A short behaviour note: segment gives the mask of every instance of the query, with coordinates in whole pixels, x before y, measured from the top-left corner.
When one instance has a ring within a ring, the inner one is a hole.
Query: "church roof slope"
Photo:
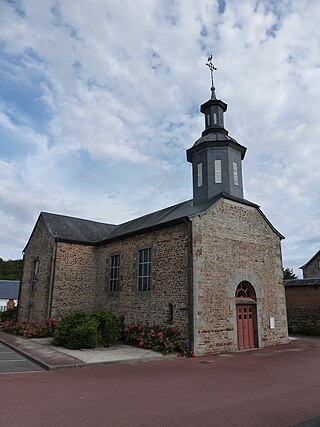
[[[59,240],[83,243],[97,243],[108,235],[116,226],[116,225],[104,223],[78,218],[61,215],[45,212],[40,212],[47,226],[49,231],[53,237]]]
[[[179,222],[188,221],[194,216],[205,212],[219,200],[223,198],[229,199],[240,203],[255,207],[275,233],[279,235],[280,238],[284,238],[272,225],[260,209],[258,205],[244,199],[237,198],[224,193],[221,193],[216,196],[201,204],[194,205],[192,199],[180,203],[154,212],[121,224],[114,228],[111,232],[101,243],[124,238],[144,232],[150,231],[174,224]]]

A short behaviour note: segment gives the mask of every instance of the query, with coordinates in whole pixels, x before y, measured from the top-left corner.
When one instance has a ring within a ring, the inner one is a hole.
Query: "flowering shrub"
[[[150,324],[140,323],[139,324],[132,326],[125,325],[123,332],[123,336],[126,342],[137,345],[142,348],[151,349],[166,355],[176,351],[178,352],[178,356],[187,357],[194,357],[194,353],[189,350],[183,343],[180,333],[174,327],[162,327],[158,325],[154,325],[150,326]]]
[[[26,338],[36,338],[51,337],[58,322],[54,319],[48,319],[44,322],[28,321],[22,321],[18,322],[12,319],[13,320],[7,320],[1,323],[0,324],[0,329],[5,332],[13,334],[22,336]]]

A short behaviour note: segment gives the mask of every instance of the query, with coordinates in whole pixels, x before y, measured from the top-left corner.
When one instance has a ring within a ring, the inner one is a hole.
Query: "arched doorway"
[[[238,348],[241,350],[253,348],[257,347],[256,306],[256,295],[253,286],[248,282],[243,280],[237,287],[235,294],[236,307],[237,325],[237,334]]]

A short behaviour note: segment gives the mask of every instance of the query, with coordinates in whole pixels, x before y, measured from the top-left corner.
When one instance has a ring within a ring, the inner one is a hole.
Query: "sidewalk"
[[[28,339],[2,332],[0,332],[0,341],[20,354],[47,370],[55,370],[60,369],[82,367],[94,364],[98,364],[121,363],[165,359],[176,357],[176,355],[164,356],[151,350],[142,349],[123,344],[117,344],[109,348],[103,348],[80,350],[72,350],[52,345],[52,338]]]

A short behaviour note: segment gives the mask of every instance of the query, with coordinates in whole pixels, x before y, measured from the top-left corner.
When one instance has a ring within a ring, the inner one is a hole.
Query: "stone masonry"
[[[99,285],[96,292],[96,307],[110,310],[118,315],[125,315],[125,323],[132,324],[140,321],[164,325],[170,325],[176,327],[186,336],[188,335],[188,317],[189,313],[188,290],[189,283],[188,272],[188,225],[184,223],[117,241],[109,243],[99,248],[98,281]],[[150,291],[138,291],[137,271],[138,267],[138,251],[144,248],[151,248],[152,258],[152,279]],[[120,254],[120,292],[109,292],[109,269],[110,255]],[[173,304],[173,322],[169,322],[169,304]]]
[[[249,281],[256,291],[257,300],[258,347],[263,347],[275,344],[288,342],[285,295],[283,281],[280,242],[279,236],[273,231],[256,208],[222,198],[218,203],[211,208],[202,216],[197,216],[193,221],[193,257],[194,322],[195,350],[197,354],[216,352],[237,351],[237,341],[235,293],[238,284],[242,281]],[[275,319],[275,329],[269,329],[269,319],[272,315]]]
[[[52,263],[54,252],[54,239],[49,233],[45,224],[42,218],[40,218],[32,236],[24,256],[24,266],[19,299],[19,320],[27,319],[40,321],[44,319],[48,316],[48,308],[49,290],[51,278]],[[32,277],[33,265],[35,260],[39,260],[39,269],[33,289],[32,288]]]
[[[320,251],[304,266],[303,271],[303,278],[315,278],[320,277]]]
[[[60,318],[65,314],[72,310],[93,310],[95,307],[95,295],[97,283],[96,279],[97,275],[97,248],[94,246],[59,242],[57,246],[56,262],[54,284],[52,294],[52,303],[51,316],[55,318]]]

